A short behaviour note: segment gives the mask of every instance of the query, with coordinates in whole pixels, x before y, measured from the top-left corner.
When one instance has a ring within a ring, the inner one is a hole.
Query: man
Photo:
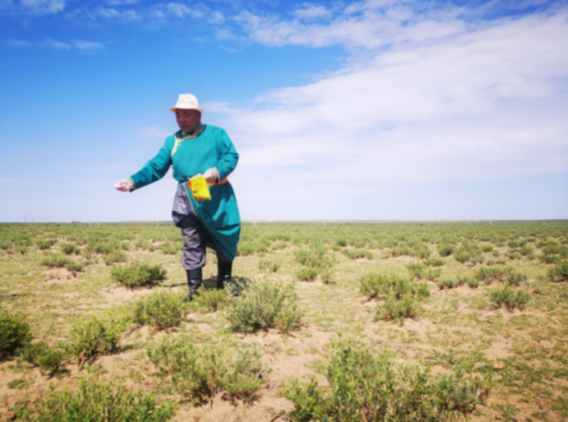
[[[172,214],[173,221],[181,230],[184,243],[182,264],[187,273],[190,301],[196,293],[202,283],[202,268],[205,264],[207,246],[216,251],[218,262],[217,288],[222,289],[227,281],[231,280],[232,272],[232,263],[236,256],[237,246],[240,237],[241,221],[235,195],[227,177],[235,168],[239,157],[233,144],[224,129],[201,123],[202,110],[199,106],[197,98],[190,94],[181,94],[175,106],[169,109],[176,114],[176,120],[180,130],[166,139],[164,145],[155,157],[148,162],[140,171],[127,179],[123,179],[114,186],[117,190],[127,192],[133,191],[161,179],[173,165],[173,176],[179,183],[174,199]],[[189,179],[199,174],[203,174],[210,188],[211,200],[197,202],[187,183]],[[233,294],[238,294],[238,290],[233,286]]]

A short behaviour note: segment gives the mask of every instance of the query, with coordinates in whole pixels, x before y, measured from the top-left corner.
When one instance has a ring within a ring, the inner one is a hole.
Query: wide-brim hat
[[[175,112],[178,110],[196,110],[203,113],[203,109],[199,108],[198,99],[194,95],[190,94],[180,94],[178,98],[177,102],[175,106],[170,108],[170,111]]]

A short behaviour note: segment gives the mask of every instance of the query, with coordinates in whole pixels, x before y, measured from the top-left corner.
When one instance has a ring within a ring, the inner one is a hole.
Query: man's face
[[[195,131],[200,123],[201,117],[201,113],[196,110],[177,110],[175,114],[176,114],[176,120],[178,125],[183,132],[187,133],[191,133]]]

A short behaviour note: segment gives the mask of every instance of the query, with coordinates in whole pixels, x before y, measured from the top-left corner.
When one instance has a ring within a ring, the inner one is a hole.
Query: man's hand
[[[124,192],[129,192],[134,189],[134,186],[132,182],[128,179],[123,179],[115,184],[114,187],[116,190]]]
[[[217,168],[210,168],[212,169],[208,169],[205,173],[204,176],[206,179],[208,185],[211,186],[217,183],[219,175],[217,170],[215,169]]]

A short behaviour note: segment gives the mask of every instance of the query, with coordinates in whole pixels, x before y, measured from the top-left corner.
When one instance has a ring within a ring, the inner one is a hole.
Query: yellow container
[[[199,174],[188,180],[187,184],[189,189],[192,193],[197,203],[202,201],[211,199],[210,191],[209,190],[206,179],[203,175]]]

